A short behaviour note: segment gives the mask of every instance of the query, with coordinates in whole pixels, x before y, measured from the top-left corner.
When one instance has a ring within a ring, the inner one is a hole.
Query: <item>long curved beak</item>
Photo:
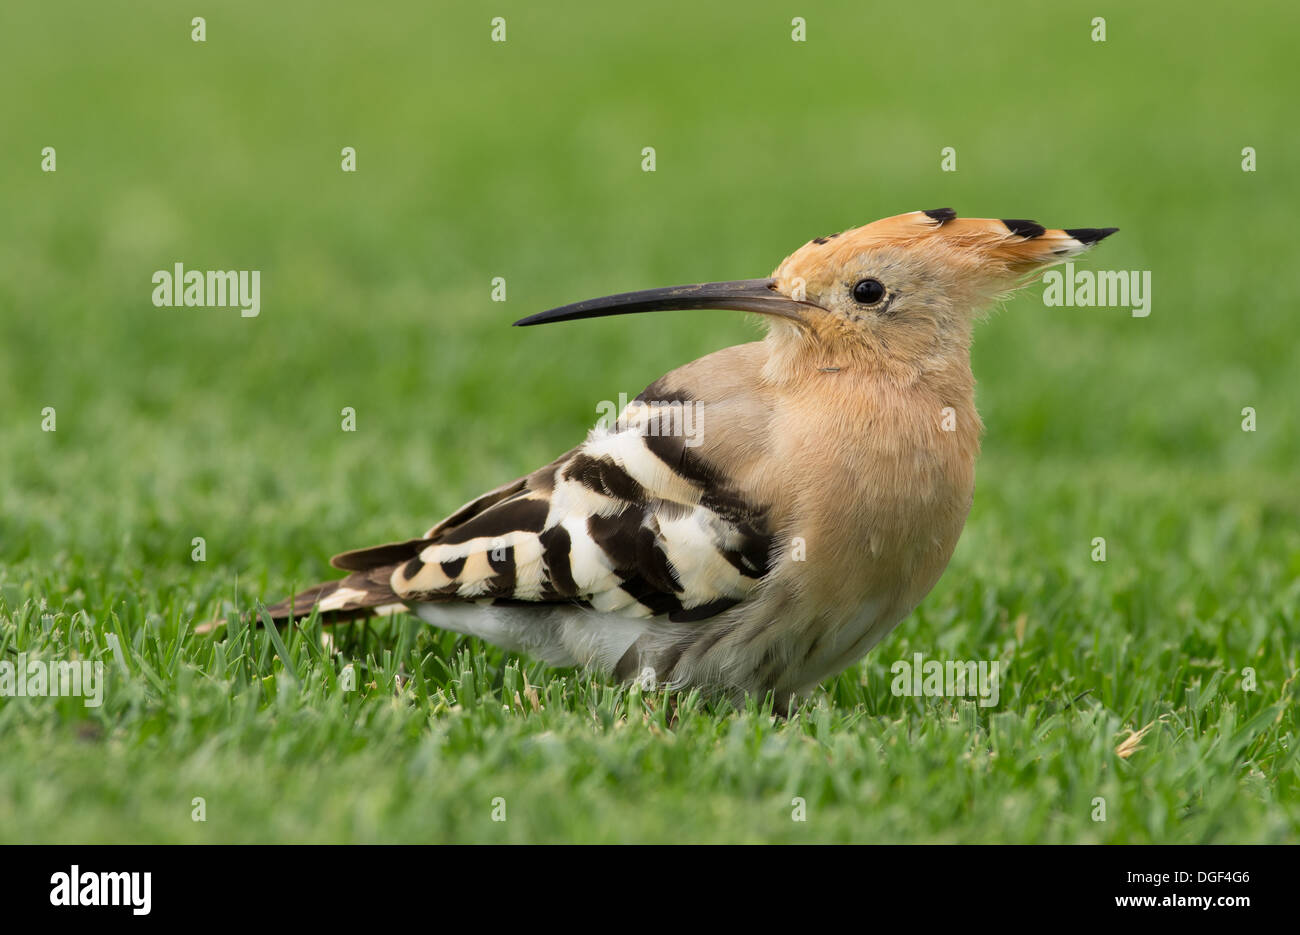
[[[624,293],[579,302],[535,314],[516,321],[514,326],[528,326],[547,323],[643,312],[707,308],[739,310],[780,317],[799,322],[806,322],[806,313],[819,307],[810,303],[796,301],[777,291],[774,279],[753,279],[677,286]]]

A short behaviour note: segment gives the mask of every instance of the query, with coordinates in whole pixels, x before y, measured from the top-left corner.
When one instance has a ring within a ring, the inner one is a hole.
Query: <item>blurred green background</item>
[[[519,3],[51,3],[11,0],[0,15],[0,481],[0,585],[9,654],[49,635],[82,608],[103,628],[111,610],[144,654],[150,629],[174,635],[234,596],[269,599],[322,576],[337,550],[414,535],[479,491],[530,470],[576,443],[597,416],[596,406],[706,352],[760,335],[757,325],[732,312],[690,312],[523,330],[509,322],[550,306],[631,288],[763,275],[807,239],[908,210],[949,206],[966,216],[1033,218],[1049,226],[1122,228],[1079,266],[1152,271],[1153,311],[1044,307],[1038,285],[1010,301],[978,330],[973,361],[987,430],[973,515],[949,572],[920,612],[879,649],[881,667],[929,638],[972,659],[1000,651],[1018,614],[1056,647],[1123,645],[1144,638],[1165,684],[1126,700],[1120,686],[1140,662],[1044,664],[1043,684],[1082,684],[1129,728],[1185,703],[1186,660],[1263,667],[1269,702],[1285,697],[1296,668],[1300,519],[1296,250],[1290,238],[1297,190],[1296,5],[964,3],[664,3],[642,6]],[[0,768],[0,812],[10,836],[126,838],[142,821],[132,785],[151,762],[185,761],[203,738],[176,739],[175,697],[95,712],[0,699],[9,769]],[[151,274],[178,261],[191,269],[260,269],[261,316],[245,320],[236,309],[153,307]],[[1283,720],[1257,806],[1221,803],[1254,831],[1216,819],[1191,837],[1295,835],[1294,720]],[[301,804],[284,837],[392,838],[411,823],[404,806],[360,831]],[[991,816],[964,837],[1081,838],[1102,831],[1045,818],[1018,831]],[[1139,816],[1122,833],[1135,840],[1177,836],[1168,824]],[[117,757],[118,793],[93,792],[100,756]],[[595,826],[558,822],[551,837],[602,836]],[[49,624],[21,623],[23,602],[43,600]],[[737,838],[739,826],[701,822],[701,837]],[[88,743],[71,728],[88,717],[106,733]],[[1169,778],[1170,810],[1184,816],[1186,790]],[[1108,564],[1089,561],[1092,537],[1107,537]],[[251,821],[224,828],[226,839],[259,837]],[[182,650],[166,675],[207,663]],[[507,19],[507,42],[490,42],[492,16]],[[358,172],[339,170],[343,146],[356,147]],[[207,539],[207,563],[190,562],[192,537]],[[57,172],[40,172],[42,147],[57,148]],[[342,407],[356,408],[357,432],[339,431]],[[57,432],[40,432],[42,407],[57,409]],[[495,276],[507,279],[508,302],[489,301]],[[791,42],[792,17],[807,19],[807,42]],[[940,171],[941,148],[957,150],[957,172]],[[194,15],[206,17],[206,43],[190,41]],[[657,172],[641,172],[642,147],[656,148]],[[458,825],[429,835],[473,839],[478,832]],[[1258,172],[1241,171],[1244,146],[1257,150]],[[159,819],[158,839],[193,834]],[[1092,42],[1093,16],[1106,17],[1106,42]],[[1256,409],[1258,431],[1241,431],[1244,406]],[[749,794],[721,787],[714,808]],[[914,836],[942,835],[939,815]],[[252,775],[271,763],[246,750]],[[908,840],[905,823],[879,834]]]

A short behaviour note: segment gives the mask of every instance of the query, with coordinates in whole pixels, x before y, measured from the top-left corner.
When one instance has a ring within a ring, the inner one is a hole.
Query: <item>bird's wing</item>
[[[572,603],[629,618],[665,616],[674,623],[709,618],[744,600],[767,572],[773,537],[765,512],[734,490],[728,476],[708,460],[691,401],[663,391],[662,379],[629,405],[612,426],[597,426],[583,444],[532,474],[502,486],[465,505],[420,539],[337,555],[332,564],[357,573],[392,565],[390,588],[397,597],[410,603],[484,601],[514,605]],[[668,398],[653,399],[657,389]]]
[[[771,539],[761,516],[717,486],[694,462],[682,437],[642,434],[663,426],[671,415],[648,406],[633,419],[611,429],[597,428],[585,443],[542,470],[482,497],[433,529],[414,554],[393,572],[392,591],[406,601],[497,600],[544,603],[576,602],[598,611],[633,617],[667,616],[674,622],[698,620],[717,614],[744,599],[766,572]],[[345,555],[338,564],[349,568],[356,562]]]

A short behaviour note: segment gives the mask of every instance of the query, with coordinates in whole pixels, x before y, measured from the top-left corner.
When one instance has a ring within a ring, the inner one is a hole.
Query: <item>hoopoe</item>
[[[951,557],[971,506],[982,423],[975,407],[969,348],[977,312],[1050,265],[1076,256],[1117,229],[1047,229],[1031,221],[958,218],[950,208],[903,214],[809,242],[781,262],[772,277],[632,292],[560,307],[515,322],[530,325],[636,312],[679,309],[735,309],[764,315],[770,326],[765,340],[725,348],[674,370],[649,386],[611,425],[597,425],[584,442],[551,463],[472,501],[416,539],[338,554],[331,562],[348,576],[310,588],[267,609],[280,622],[317,611],[325,618],[346,619],[407,607],[429,623],[561,665],[582,665],[615,677],[730,696],[772,693],[778,710],[862,657],[906,616],[934,586]]]

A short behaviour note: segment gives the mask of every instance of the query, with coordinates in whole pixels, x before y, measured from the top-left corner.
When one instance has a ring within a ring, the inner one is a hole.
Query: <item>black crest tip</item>
[[[1086,245],[1095,243],[1105,238],[1118,231],[1120,229],[1112,227],[1113,228],[1089,228],[1065,229],[1065,233],[1073,238]]]
[[[1002,219],[1002,223],[1013,233],[1028,239],[1033,239],[1043,235],[1046,231],[1043,226],[1034,221],[1022,219]]]
[[[950,208],[935,209],[925,210],[921,212],[940,224],[953,220],[957,217],[955,210]]]

